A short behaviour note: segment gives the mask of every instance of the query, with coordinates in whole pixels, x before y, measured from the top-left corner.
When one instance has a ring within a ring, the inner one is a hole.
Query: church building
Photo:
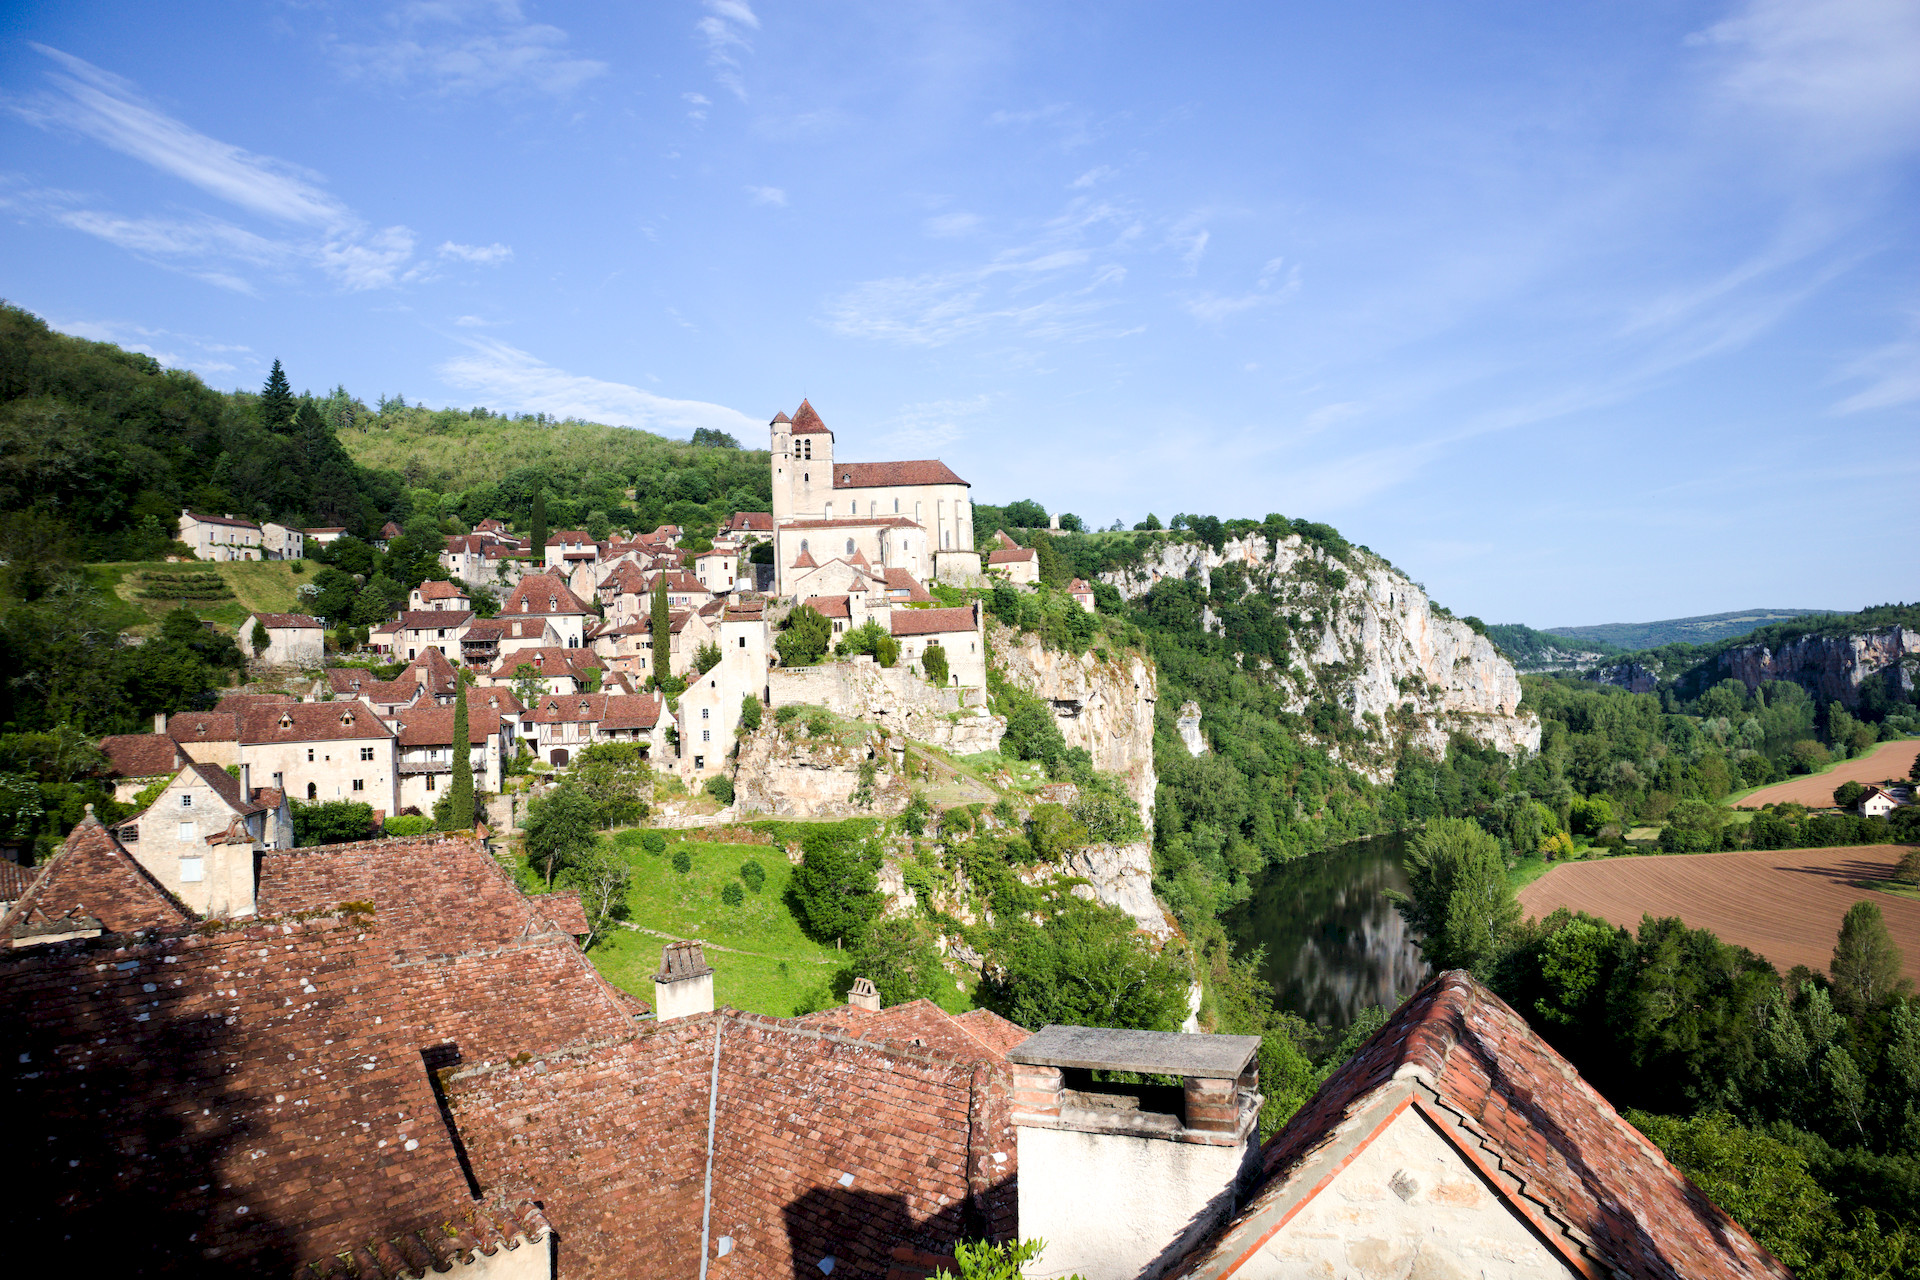
[[[921,582],[962,572],[967,560],[977,575],[969,484],[939,460],[857,463],[836,460],[833,434],[805,399],[793,417],[781,412],[770,424],[776,595],[792,595],[795,578],[831,561],[860,558],[881,570],[903,569]]]

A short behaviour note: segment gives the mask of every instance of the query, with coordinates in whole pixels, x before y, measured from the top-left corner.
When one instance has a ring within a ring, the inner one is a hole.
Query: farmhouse
[[[1862,794],[1857,803],[1858,812],[1864,817],[1885,817],[1900,806],[1900,801],[1895,795],[1879,786],[1869,788]]]
[[[305,614],[293,613],[258,613],[249,615],[236,631],[235,642],[243,653],[252,653],[257,661],[278,666],[317,667],[324,661],[324,631],[318,620]],[[257,645],[256,626],[261,629],[267,642],[264,646]]]
[[[260,560],[262,556],[262,530],[259,524],[230,514],[218,516],[198,514],[183,508],[179,517],[176,538],[192,550],[197,559],[208,561]]]

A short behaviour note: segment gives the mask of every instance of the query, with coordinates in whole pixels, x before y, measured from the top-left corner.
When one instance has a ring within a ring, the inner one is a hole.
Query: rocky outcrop
[[[1152,891],[1151,850],[1145,841],[1122,845],[1096,844],[1069,853],[1060,869],[1060,874],[1086,880],[1086,886],[1075,886],[1075,893],[1127,911],[1140,930],[1162,941],[1172,938],[1175,929],[1169,914]]]
[[[1661,677],[1660,672],[1639,662],[1624,662],[1596,668],[1587,677],[1595,682],[1621,688],[1633,693],[1648,693],[1657,688]]]
[[[772,720],[743,740],[734,774],[735,800],[729,815],[759,814],[798,819],[812,818],[833,819],[868,815],[893,816],[904,810],[912,790],[897,768],[885,738],[877,730],[812,737],[803,717],[784,726]],[[869,794],[862,794],[863,771],[871,775],[866,784]]]
[[[1007,722],[987,710],[984,690],[952,687],[937,688],[904,667],[881,668],[869,656],[806,667],[774,669],[767,676],[773,706],[797,703],[820,705],[845,718],[887,727],[893,733],[961,755],[997,749]]]
[[[1916,672],[1920,667],[1920,631],[1896,625],[1881,629],[1845,635],[1806,635],[1774,649],[1759,645],[1741,646],[1724,651],[1713,661],[1707,685],[1724,678],[1739,679],[1751,690],[1769,681],[1790,681],[1807,689],[1820,704],[1837,700],[1850,710],[1859,706],[1861,685],[1872,676],[1881,675],[1910,701],[1915,689]]]
[[[1014,631],[995,621],[989,624],[989,644],[994,666],[1015,686],[1050,703],[1067,746],[1087,749],[1095,769],[1120,777],[1140,811],[1143,824],[1151,829],[1151,809],[1157,784],[1153,758],[1154,713],[1158,692],[1158,672],[1149,659],[1125,650],[1102,659],[1094,652],[1077,655],[1046,649],[1036,635]]]
[[[1287,709],[1304,715],[1318,704],[1331,705],[1364,733],[1365,746],[1328,743],[1329,752],[1378,782],[1389,779],[1400,749],[1409,744],[1438,756],[1456,731],[1508,753],[1538,749],[1541,729],[1537,717],[1520,707],[1522,692],[1517,673],[1487,637],[1432,605],[1425,590],[1376,556],[1354,547],[1343,561],[1294,534],[1274,544],[1260,534],[1227,540],[1219,553],[1198,542],[1161,542],[1137,565],[1102,576],[1126,597],[1138,597],[1167,577],[1187,578],[1211,596],[1215,574],[1231,564],[1250,590],[1267,593],[1289,624],[1293,642],[1283,665],[1255,661],[1286,695]],[[1208,608],[1201,624],[1219,632],[1221,625]]]
[[[1182,741],[1191,755],[1197,757],[1209,750],[1207,744],[1200,731],[1202,719],[1201,709],[1196,702],[1189,700],[1182,705],[1176,723],[1176,729]]]

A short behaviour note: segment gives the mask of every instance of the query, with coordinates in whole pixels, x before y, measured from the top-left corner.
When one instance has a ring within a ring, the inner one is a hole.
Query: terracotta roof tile
[[[836,463],[833,470],[834,489],[893,487],[948,484],[971,487],[942,462],[935,459],[872,463]]]
[[[905,591],[907,602],[912,603],[931,602],[933,598],[926,588],[904,568],[890,568],[885,571],[884,577],[889,590],[894,592]]]
[[[301,613],[254,613],[252,617],[269,629],[323,629],[317,619]]]
[[[23,866],[0,858],[0,902],[11,903],[18,900],[30,886],[41,868]]]
[[[791,421],[791,432],[796,435],[807,434],[830,433],[808,400],[804,398]]]
[[[149,929],[178,929],[190,925],[197,918],[146,871],[94,817],[89,806],[88,812],[28,888],[0,920],[0,936],[19,946],[44,933],[58,934],[77,929],[119,933]]]
[[[1030,548],[1002,549],[992,551],[986,561],[991,565],[1032,562],[1037,561],[1038,556],[1037,550]]]
[[[165,734],[149,733],[145,734],[111,735],[101,740],[100,749],[108,757],[110,774],[126,778],[156,777],[176,771],[184,760],[175,742]]]
[[[425,746],[451,746],[453,741],[453,726],[457,708],[452,706],[416,706],[398,713],[398,741],[402,747]],[[472,706],[477,691],[469,691],[469,746],[485,745],[488,737],[500,733],[501,719],[498,711]]]
[[[521,580],[500,610],[501,615],[585,614],[592,615],[595,611],[578,599],[561,578],[546,574],[529,574]]]
[[[891,633],[896,636],[910,636],[974,631],[976,627],[975,610],[970,606],[924,609],[895,609],[891,611]]]
[[[402,611],[399,619],[404,629],[421,630],[459,627],[473,616],[471,611],[443,610]]]
[[[260,526],[254,522],[225,516],[214,516],[189,512],[190,518],[201,523],[229,526],[259,531]]]
[[[167,722],[167,733],[175,742],[183,744],[211,741],[238,741],[240,713],[228,712],[189,712],[171,716]]]
[[[332,702],[291,704],[281,707],[266,706],[252,708],[245,715],[240,737],[243,744],[254,745],[276,742],[307,742],[391,738],[394,733],[371,707],[360,700],[336,700]]]
[[[418,589],[423,600],[466,598],[464,593],[450,582],[433,580],[422,582]]]

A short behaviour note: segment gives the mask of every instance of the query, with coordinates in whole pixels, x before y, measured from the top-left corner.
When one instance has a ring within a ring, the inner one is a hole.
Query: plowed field
[[[1845,848],[1625,857],[1558,865],[1518,895],[1528,917],[1543,916],[1560,907],[1587,912],[1634,930],[1643,915],[1678,916],[1691,927],[1710,929],[1726,942],[1744,946],[1770,959],[1782,972],[1800,963],[1825,971],[1842,918],[1853,903],[1865,899],[1878,904],[1905,958],[1904,973],[1920,982],[1920,900],[1855,887],[1853,881],[1886,879],[1906,849],[1896,846],[1861,846]]]
[[[1737,807],[1757,809],[1768,803],[1794,802],[1813,807],[1832,807],[1834,790],[1848,780],[1871,784],[1887,779],[1905,780],[1920,748],[1920,739],[1905,739],[1880,744],[1869,755],[1846,761],[1830,771],[1798,778],[1762,789],[1739,800]]]

